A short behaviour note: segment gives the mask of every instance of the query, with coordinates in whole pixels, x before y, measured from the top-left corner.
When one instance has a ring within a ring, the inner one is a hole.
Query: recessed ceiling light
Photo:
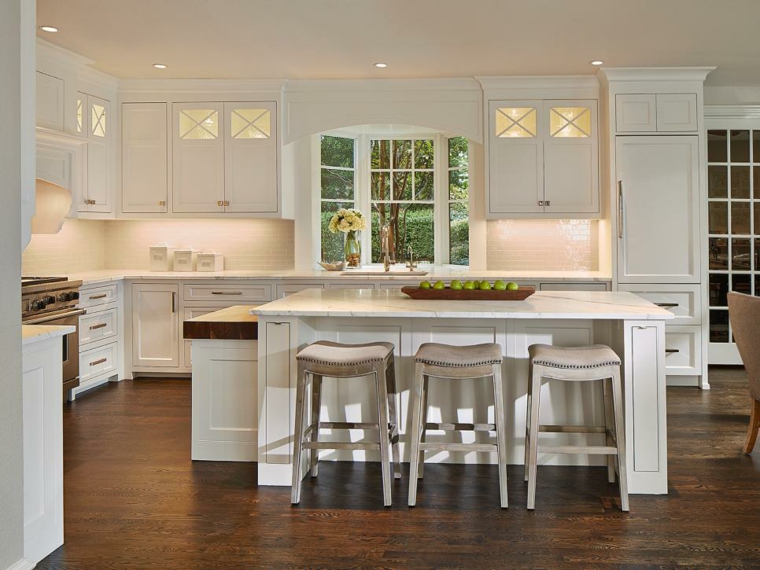
[[[153,64],[153,67],[157,69],[167,69],[168,66],[165,64],[160,63],[157,63]]]
[[[377,68],[387,68],[388,66],[386,63],[379,62],[374,64],[374,66]]]
[[[51,33],[55,33],[59,31],[59,29],[53,26],[50,26],[44,25],[39,27],[40,30],[46,32]]]
[[[595,66],[599,66],[603,65],[604,62],[601,60],[594,60],[590,62],[590,64]]]

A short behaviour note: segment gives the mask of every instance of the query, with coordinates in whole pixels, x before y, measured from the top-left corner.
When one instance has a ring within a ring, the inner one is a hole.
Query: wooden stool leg
[[[613,368],[612,385],[613,399],[615,422],[615,438],[617,442],[618,473],[622,511],[629,512],[629,506],[627,480],[626,451],[626,444],[624,414],[621,376],[619,367]]]
[[[388,361],[386,371],[386,376],[388,396],[388,404],[390,423],[390,431],[394,478],[401,479],[401,466],[399,444],[399,431],[397,407],[397,393],[395,375],[395,364],[393,354],[391,354]]]
[[[531,398],[529,437],[529,453],[527,469],[528,469],[528,486],[527,509],[533,511],[535,504],[537,469],[538,440],[539,422],[539,412],[541,385],[541,366],[533,366],[533,369],[530,381],[532,384],[531,389],[532,393]]]
[[[606,446],[613,446],[613,440],[611,432],[615,430],[612,397],[611,379],[602,379],[603,389],[604,411],[604,424],[607,431],[606,436]],[[615,483],[615,457],[612,455],[607,455],[607,461],[608,483]]]
[[[375,366],[374,374],[376,385],[377,395],[379,438],[383,486],[384,504],[387,508],[392,505],[391,471],[390,448],[390,440],[388,427],[389,423],[388,410],[388,397],[386,385],[386,371],[385,362]]]
[[[319,442],[319,426],[321,419],[321,396],[322,376],[316,374],[312,376],[312,399],[311,422],[312,430],[310,440],[312,442]],[[318,477],[319,449],[310,449],[310,465],[311,477]]]
[[[421,404],[422,411],[421,422],[421,428],[422,430],[420,438],[420,442],[423,443],[426,441],[426,426],[428,418],[428,404],[429,382],[429,377],[423,374],[423,386]],[[424,465],[425,461],[424,456],[424,451],[419,451],[419,463],[418,478],[422,479],[424,475]]]
[[[303,432],[303,427],[305,411],[305,396],[307,376],[308,372],[304,364],[299,362],[298,367],[296,406],[296,411],[294,437],[294,447],[291,498],[291,504],[298,504],[300,501],[301,479],[301,463]]]
[[[503,383],[502,382],[502,364],[495,364],[493,367],[493,375],[494,395],[495,405],[494,414],[497,439],[497,449],[499,476],[501,508],[508,508],[507,462],[506,425]]]
[[[744,453],[748,455],[752,453],[758,436],[758,431],[760,428],[760,400],[752,399],[752,404],[750,417],[750,421],[744,447]]]
[[[529,366],[528,382],[526,402],[527,403],[526,410],[525,437],[524,448],[524,481],[528,482],[529,467],[528,469],[529,463],[530,421],[531,415],[532,391],[532,383],[533,365],[531,360]]]
[[[408,498],[408,504],[411,508],[416,505],[416,499],[418,479],[418,471],[420,463],[420,452],[419,447],[421,435],[423,385],[422,364],[416,362],[412,389],[410,406],[412,413],[412,421],[409,433],[409,438],[411,446],[410,459],[410,468]]]

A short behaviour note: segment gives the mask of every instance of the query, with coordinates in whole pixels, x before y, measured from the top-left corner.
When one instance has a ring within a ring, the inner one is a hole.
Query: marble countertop
[[[480,271],[448,266],[423,266],[422,269],[429,270],[428,276],[398,274],[388,275],[381,271],[371,275],[354,275],[344,272],[334,272],[323,270],[280,270],[268,271],[262,270],[203,272],[152,272],[147,269],[108,269],[68,274],[69,279],[82,280],[85,285],[92,285],[127,279],[132,280],[201,280],[234,279],[309,280],[333,280],[348,281],[353,280],[370,281],[376,279],[405,282],[418,282],[422,280],[481,279],[495,280],[500,279],[522,282],[528,281],[533,282],[606,282],[611,281],[611,276],[605,272],[593,271]]]
[[[500,318],[523,319],[599,319],[622,320],[667,320],[675,318],[672,313],[640,297],[628,292],[586,292],[574,291],[538,292],[523,301],[483,301],[413,300],[397,290],[309,289],[252,309],[252,314],[263,316],[365,317],[422,318]]]
[[[24,346],[45,340],[51,338],[60,337],[75,332],[76,328],[73,326],[36,325],[22,325],[22,345]]]

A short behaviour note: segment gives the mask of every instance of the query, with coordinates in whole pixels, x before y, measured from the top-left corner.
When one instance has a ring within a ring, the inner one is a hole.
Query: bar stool
[[[621,360],[611,348],[604,345],[596,345],[572,348],[564,348],[541,344],[529,346],[530,364],[526,426],[525,465],[525,478],[528,482],[527,509],[534,510],[535,502],[537,461],[538,452],[569,454],[607,454],[608,482],[615,482],[615,471],[614,458],[617,457],[621,504],[621,511],[629,511],[626,464],[625,431],[623,418],[622,389],[620,370]],[[603,384],[605,425],[598,427],[555,425],[539,425],[541,383],[543,378],[568,382],[601,380]],[[602,433],[606,435],[606,446],[538,446],[538,432],[571,433]]]
[[[415,356],[415,377],[413,383],[411,441],[411,459],[408,506],[416,506],[417,480],[423,476],[425,451],[458,451],[497,452],[499,473],[501,508],[508,508],[506,432],[504,393],[501,370],[503,357],[499,344],[484,344],[468,346],[455,346],[433,343],[421,344]],[[428,381],[430,377],[453,380],[490,377],[493,383],[495,406],[495,424],[431,423],[427,422],[428,406]],[[426,430],[451,431],[496,431],[496,444],[476,443],[431,443],[426,441]]]
[[[318,340],[297,353],[298,370],[291,500],[292,504],[299,504],[302,477],[301,462],[303,450],[310,450],[310,468],[312,477],[318,476],[318,454],[320,449],[341,450],[379,450],[381,455],[384,502],[384,506],[391,506],[391,464],[389,458],[389,447],[392,447],[394,474],[395,478],[401,478],[400,465],[396,400],[395,370],[393,356],[394,344],[385,342],[352,345]],[[320,422],[322,376],[337,378],[356,378],[373,375],[377,398],[378,423],[336,422]],[[319,429],[378,429],[379,433],[378,442],[319,442]],[[306,409],[306,388],[311,378],[312,386],[312,410],[310,424],[304,429]]]

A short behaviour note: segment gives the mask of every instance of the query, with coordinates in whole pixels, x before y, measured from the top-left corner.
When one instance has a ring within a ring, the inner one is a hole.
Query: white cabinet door
[[[224,211],[225,185],[223,103],[173,103],[173,160],[172,167],[173,179],[172,208],[174,212],[220,213]]]
[[[662,132],[674,131],[689,132],[693,132],[697,131],[697,97],[695,93],[687,93],[683,94],[657,94],[656,98],[657,108],[657,131]]]
[[[42,127],[48,128],[60,131],[64,131],[64,80],[38,71],[36,74],[36,125]]]
[[[489,105],[489,205],[488,214],[543,212],[544,167],[543,142],[541,135],[543,114],[541,101],[491,101]]]
[[[699,232],[699,165],[697,136],[631,136],[616,138],[616,171],[618,183],[618,282],[623,283],[700,283]]]
[[[616,111],[616,130],[619,132],[655,132],[657,129],[657,106],[655,94],[617,94],[615,99]]]
[[[132,366],[137,367],[154,367],[175,368],[179,367],[179,323],[178,308],[179,288],[178,284],[132,284]]]
[[[588,214],[599,213],[597,106],[596,100],[569,100],[565,101],[544,101],[544,116],[547,117],[544,147],[544,196],[545,212],[553,214],[571,213],[583,213]]]
[[[224,103],[225,159],[225,211],[230,212],[263,213],[276,213],[278,209],[276,113],[276,104],[272,102],[256,102],[254,103]]]
[[[82,93],[77,93],[77,131],[82,133],[88,139],[87,152],[87,188],[83,201],[79,206],[79,211],[88,212],[112,213],[113,209],[110,188],[110,163],[111,145],[110,102],[104,99]]]
[[[167,166],[168,162],[167,127],[167,103],[122,103],[122,211],[130,213],[167,212],[168,188]]]

